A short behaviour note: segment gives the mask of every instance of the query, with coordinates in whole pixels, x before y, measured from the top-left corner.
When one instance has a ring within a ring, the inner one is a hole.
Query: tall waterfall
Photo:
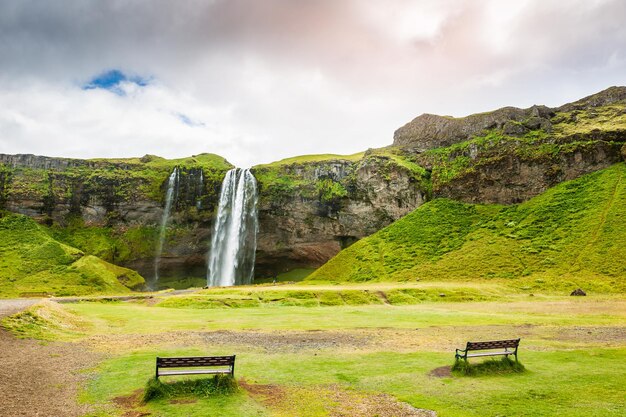
[[[212,237],[207,274],[207,285],[213,287],[251,284],[253,279],[256,245],[256,237],[258,230],[257,206],[258,198],[256,181],[249,169],[242,169],[236,168],[228,171],[223,181],[218,210]]]
[[[175,193],[177,185],[179,181],[179,171],[176,166],[169,177],[166,195],[165,206],[160,225],[159,241],[158,242],[155,256],[154,267],[155,272],[153,282],[149,284],[150,289],[154,289],[159,279],[159,272],[160,260],[163,249],[166,231],[166,229],[169,219],[173,202],[175,198]]]

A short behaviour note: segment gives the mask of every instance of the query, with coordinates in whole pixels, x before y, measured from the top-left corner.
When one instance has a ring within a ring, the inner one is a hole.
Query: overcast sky
[[[315,153],[351,153],[391,144],[394,130],[423,112],[459,116],[509,105],[527,107],[533,104],[560,105],[615,85],[626,85],[626,0],[609,0],[176,0],[90,1],[0,0],[0,153],[28,153],[69,157],[127,157],[151,154],[172,158],[207,152],[220,154],[236,165],[248,166],[296,155]]]

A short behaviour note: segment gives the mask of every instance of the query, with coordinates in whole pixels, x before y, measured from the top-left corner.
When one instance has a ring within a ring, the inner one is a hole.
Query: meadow
[[[101,354],[101,360],[86,371],[87,379],[79,400],[92,406],[91,416],[209,416],[431,416],[429,409],[441,417],[502,416],[622,416],[626,411],[623,388],[626,381],[626,302],[621,295],[599,293],[579,298],[551,291],[528,294],[497,283],[387,283],[353,284],[318,283],[265,285],[227,289],[213,289],[173,296],[165,292],[143,300],[123,301],[108,299],[62,304],[46,302],[4,321],[4,325],[23,337],[56,340]],[[236,377],[240,389],[231,394],[189,394],[142,403],[143,389],[154,373],[155,356],[237,354]],[[521,337],[519,358],[526,370],[522,372],[493,371],[470,377],[450,372],[455,348],[463,348],[468,340],[486,340]]]

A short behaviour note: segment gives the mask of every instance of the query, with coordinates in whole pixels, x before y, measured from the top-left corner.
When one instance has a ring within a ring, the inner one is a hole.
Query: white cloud
[[[616,84],[626,84],[626,3],[617,0],[589,1],[573,0],[571,8],[556,0],[335,1],[295,2],[287,0],[247,1],[243,0],[98,2],[86,4],[81,0],[67,0],[62,8],[50,2],[0,2],[0,153],[31,153],[75,157],[139,156],[150,153],[172,158],[205,152],[219,153],[242,167],[303,153],[350,153],[391,143],[394,130],[422,112],[461,115],[507,105],[528,106],[535,103],[556,105]],[[122,83],[126,96],[120,97],[103,90],[81,90],[81,85],[110,68],[153,79],[148,87]]]

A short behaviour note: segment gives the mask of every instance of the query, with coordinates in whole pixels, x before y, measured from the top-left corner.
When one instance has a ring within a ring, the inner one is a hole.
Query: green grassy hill
[[[486,205],[471,205],[444,199],[433,200],[386,228],[358,242],[341,252],[310,276],[309,280],[355,281],[386,280],[408,281],[413,280],[483,280],[506,281],[522,290],[551,289],[562,290],[579,287],[597,291],[626,292],[626,164],[618,163],[609,168],[561,184],[522,204],[510,206]]]
[[[143,278],[134,271],[108,263],[94,256],[87,256],[79,250],[54,240],[42,227],[28,217],[20,215],[6,215],[0,219],[0,297],[11,297],[47,294],[59,296],[72,295],[115,293],[129,292],[131,288],[141,286],[144,282]]]

